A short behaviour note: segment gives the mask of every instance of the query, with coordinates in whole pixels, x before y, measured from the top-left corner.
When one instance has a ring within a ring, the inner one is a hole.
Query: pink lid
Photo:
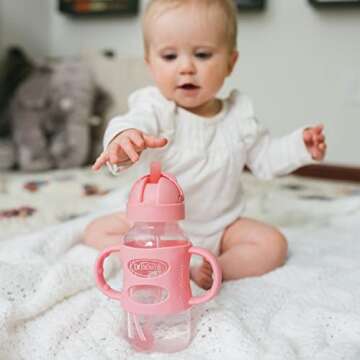
[[[134,222],[160,222],[175,221],[184,219],[185,215],[184,200],[184,195],[182,190],[177,182],[176,178],[172,175],[161,172],[161,166],[160,162],[152,162],[151,167],[150,174],[142,177],[134,183],[130,193],[127,208],[127,215],[129,219]]]

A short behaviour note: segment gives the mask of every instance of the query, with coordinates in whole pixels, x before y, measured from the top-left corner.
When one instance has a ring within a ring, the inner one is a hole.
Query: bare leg
[[[101,251],[106,248],[113,245],[119,244],[121,236],[127,232],[130,229],[131,225],[130,221],[127,219],[125,213],[121,212],[117,212],[117,213],[106,215],[92,221],[86,228],[84,232],[83,241],[84,243]]]
[[[278,230],[271,226],[258,221],[245,218],[241,218],[225,229],[221,242],[220,255],[218,259],[222,272],[223,280],[233,280],[246,277],[262,275],[280,266],[285,262],[287,254],[287,242],[284,236]],[[212,273],[210,265],[205,261],[201,266],[192,270],[192,279],[202,288],[207,289],[211,287],[212,283]]]

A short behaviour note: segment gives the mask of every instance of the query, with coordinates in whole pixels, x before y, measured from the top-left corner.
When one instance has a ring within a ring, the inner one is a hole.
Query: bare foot
[[[192,267],[191,266],[190,272],[190,276],[193,281],[200,287],[206,290],[210,289],[213,283],[212,273],[213,273],[211,266],[205,259],[202,264],[200,266]]]

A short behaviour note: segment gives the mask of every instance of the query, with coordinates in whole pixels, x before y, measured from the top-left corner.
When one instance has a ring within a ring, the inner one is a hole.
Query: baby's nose
[[[196,69],[194,64],[192,60],[188,58],[181,60],[180,69],[180,74],[184,75],[185,74],[192,74],[196,72]]]

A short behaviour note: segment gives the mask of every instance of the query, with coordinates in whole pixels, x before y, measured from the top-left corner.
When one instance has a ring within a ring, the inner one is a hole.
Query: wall
[[[51,4],[48,0],[1,0],[0,17],[0,29],[1,33],[0,38],[0,45],[2,50],[10,45],[17,44],[21,45],[31,57],[37,57],[49,53],[50,16]]]
[[[53,55],[69,55],[76,54],[80,49],[87,48],[108,48],[117,49],[120,54],[129,55],[141,55],[142,50],[140,20],[138,16],[122,17],[113,17],[85,19],[66,16],[56,11],[57,0],[50,0],[52,4],[52,10],[50,16],[51,25],[50,52]]]
[[[233,87],[241,88],[253,98],[260,121],[271,128],[274,135],[280,135],[302,125],[321,122],[325,124],[329,147],[327,162],[360,166],[360,148],[358,138],[360,131],[360,7],[348,9],[317,9],[311,6],[307,0],[268,0],[267,9],[262,12],[239,14],[239,39],[240,59],[233,75],[224,88],[223,94]],[[75,19],[64,16],[56,11],[56,0],[50,0],[46,6],[40,5],[47,0],[32,0],[31,3],[37,5],[39,12],[32,12],[27,0],[3,0],[8,8],[13,11],[11,19],[6,17],[6,38],[13,33],[12,37],[21,40],[34,53],[56,55],[69,55],[78,53],[82,48],[114,48],[121,55],[132,55],[141,56],[142,48],[139,17],[100,19]],[[47,21],[42,16],[46,17],[48,11]]]
[[[325,124],[329,143],[328,162],[360,165],[360,147],[358,139],[360,132],[360,6],[352,9],[330,9],[316,10],[305,0],[275,0],[270,2],[265,15],[239,16],[240,34],[239,45],[241,53],[240,63],[230,85],[239,85],[253,96],[260,119],[270,127],[277,135],[296,126],[320,121]]]

